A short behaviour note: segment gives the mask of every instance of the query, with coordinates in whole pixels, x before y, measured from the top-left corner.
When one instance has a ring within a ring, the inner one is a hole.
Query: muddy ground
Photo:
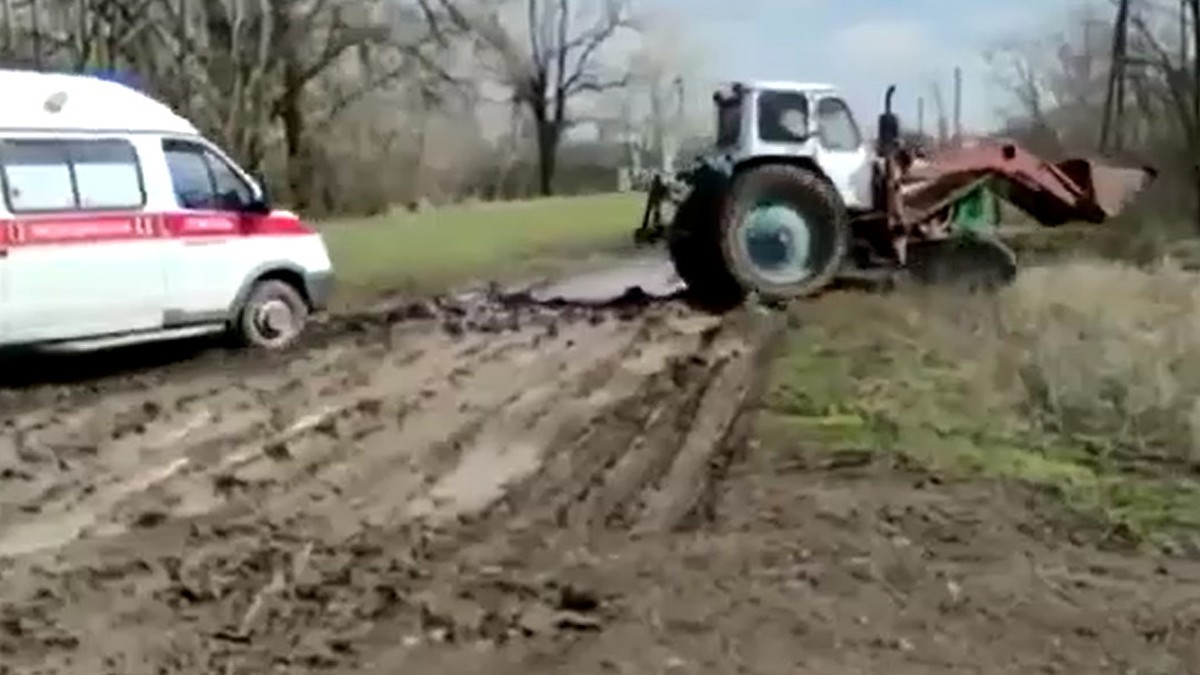
[[[0,449],[0,673],[571,673],[1200,673],[1200,564],[1098,548],[1038,497],[1013,487],[952,482],[866,454],[824,452],[797,439],[754,440],[752,405],[779,321],[751,310],[720,318],[694,312],[678,300],[628,301],[607,307],[556,306],[491,296],[397,306],[328,322],[294,355],[269,359],[209,350],[178,364],[134,370],[120,359],[156,359],[147,352],[92,361],[10,362]],[[96,379],[71,383],[85,365]]]

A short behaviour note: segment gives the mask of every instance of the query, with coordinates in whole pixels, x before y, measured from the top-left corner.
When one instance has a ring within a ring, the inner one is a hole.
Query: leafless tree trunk
[[[510,90],[514,102],[528,111],[534,123],[538,155],[538,182],[541,195],[553,194],[559,148],[564,135],[574,122],[570,105],[583,95],[601,93],[626,86],[630,77],[606,72],[602,64],[603,49],[620,32],[633,27],[628,0],[522,0],[524,15],[521,25],[505,24],[497,11],[464,10],[453,0],[438,0],[463,27],[471,31],[483,53],[499,62],[499,77]]]

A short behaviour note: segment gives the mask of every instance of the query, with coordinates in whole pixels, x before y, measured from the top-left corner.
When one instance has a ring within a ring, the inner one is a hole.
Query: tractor
[[[1017,273],[1016,254],[998,238],[1001,200],[1009,202],[1046,227],[1072,222],[1100,223],[1114,216],[1155,177],[1151,168],[1117,168],[1078,158],[1051,164],[1005,139],[978,139],[929,152],[902,141],[900,120],[891,108],[896,86],[888,87],[873,144],[867,142],[849,106],[834,86],[791,82],[740,82],[722,88],[713,95],[716,111],[716,137],[713,146],[677,175],[655,174],[649,182],[646,207],[635,240],[644,245],[665,240],[676,271],[695,299],[714,306],[734,306],[751,293],[766,301],[785,301],[817,294],[846,272],[880,273],[890,279],[901,273],[923,283],[960,283],[972,288],[995,288],[1011,281]]]

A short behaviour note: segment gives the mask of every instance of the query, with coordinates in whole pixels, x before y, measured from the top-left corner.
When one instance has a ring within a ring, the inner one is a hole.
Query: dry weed
[[[775,367],[772,386],[766,398],[761,437],[784,453],[798,442],[831,450],[854,449],[899,453],[931,470],[950,475],[981,475],[1045,487],[1081,512],[1092,514],[1139,537],[1170,531],[1200,532],[1200,486],[1192,478],[1200,462],[1200,276],[1169,265],[1143,269],[1113,262],[1077,261],[1025,269],[1014,285],[995,296],[973,296],[942,288],[889,294],[835,293],[794,308],[797,327]]]
[[[1167,264],[1148,269],[1101,261],[1077,261],[1025,270],[1015,285],[994,299],[970,298],[940,292],[920,303],[929,338],[955,355],[977,385],[991,389],[992,401],[1013,404],[1038,428],[1087,442],[1091,447],[1108,451],[1134,451],[1143,456],[1200,462],[1200,297],[1200,277]]]

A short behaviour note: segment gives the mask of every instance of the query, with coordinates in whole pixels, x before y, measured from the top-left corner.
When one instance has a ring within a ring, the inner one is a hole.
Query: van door
[[[818,164],[824,169],[848,207],[858,209],[870,209],[872,200],[871,179],[872,165],[871,156],[849,107],[841,98],[834,96],[824,96],[817,101],[816,111],[818,140]]]
[[[249,247],[243,235],[250,217],[244,208],[253,201],[254,193],[249,183],[243,179],[227,160],[204,143],[185,139],[165,139],[163,149],[180,213],[167,217],[167,226],[172,238],[167,267],[167,282],[171,306],[168,321],[170,325],[194,325],[225,321],[241,286],[259,257]]]
[[[6,260],[10,340],[20,342],[63,340],[161,328],[165,301],[162,242],[157,235],[154,219],[144,213],[146,197],[138,154],[132,143],[122,138],[88,139],[42,139],[20,138],[0,141],[0,153],[6,205],[13,216],[9,254]]]

